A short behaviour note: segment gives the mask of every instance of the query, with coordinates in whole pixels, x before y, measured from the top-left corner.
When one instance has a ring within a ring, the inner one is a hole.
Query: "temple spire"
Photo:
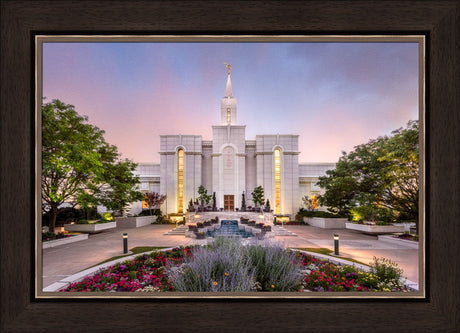
[[[223,63],[226,65],[228,72],[227,85],[226,83],[225,97],[233,97],[232,90],[231,81],[230,77],[231,65],[226,63]]]
[[[221,101],[221,125],[236,125],[236,120],[237,105],[235,97],[233,95],[231,81],[230,77],[231,65],[226,63],[223,63],[226,65],[228,73],[225,94]]]

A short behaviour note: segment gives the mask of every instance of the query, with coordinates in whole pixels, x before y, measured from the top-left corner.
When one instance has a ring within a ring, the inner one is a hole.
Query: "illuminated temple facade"
[[[245,138],[246,125],[237,124],[237,101],[233,94],[230,73],[230,65],[227,65],[228,73],[224,97],[221,99],[220,112],[220,124],[212,126],[212,140],[203,140],[202,135],[161,135],[160,153],[160,164],[139,164],[136,172],[141,180],[140,190],[166,194],[167,198],[161,208],[163,213],[186,213],[191,198],[194,203],[198,196],[198,187],[203,184],[209,195],[215,193],[217,209],[235,211],[241,209],[243,192],[245,194],[246,207],[254,206],[251,193],[258,185],[263,187],[265,201],[269,199],[271,210],[276,214],[294,216],[302,205],[302,197],[307,196],[313,199],[322,192],[315,184],[319,176],[324,175],[326,170],[335,168],[335,163],[315,163],[299,164],[299,136],[294,134],[273,134],[257,135],[252,141]],[[140,211],[141,203],[132,207],[132,211]]]

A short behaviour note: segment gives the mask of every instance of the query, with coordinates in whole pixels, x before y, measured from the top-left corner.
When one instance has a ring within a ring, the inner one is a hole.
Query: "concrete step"
[[[288,230],[281,226],[274,226],[273,229],[275,236],[296,236],[298,235]]]
[[[185,235],[185,234],[188,229],[188,227],[183,225],[181,225],[177,227],[176,228],[169,231],[164,234],[165,235]]]

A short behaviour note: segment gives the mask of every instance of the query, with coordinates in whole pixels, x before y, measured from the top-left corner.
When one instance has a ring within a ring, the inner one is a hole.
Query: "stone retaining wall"
[[[322,218],[316,217],[310,218],[304,217],[304,222],[309,224],[309,225],[325,229],[345,229],[346,226],[345,226],[348,221],[347,218]]]
[[[117,228],[136,228],[144,226],[151,224],[155,222],[157,218],[157,216],[142,216],[140,217],[116,217],[115,220],[117,223]]]

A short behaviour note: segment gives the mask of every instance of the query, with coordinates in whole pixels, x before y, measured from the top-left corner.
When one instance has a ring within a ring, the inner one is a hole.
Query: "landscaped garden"
[[[49,232],[49,231],[47,232],[43,232],[42,235],[42,240],[43,242],[60,239],[67,238],[77,235],[78,234],[71,234],[59,232],[60,233]]]
[[[98,272],[94,275],[85,277],[83,281],[70,284],[63,292],[121,291],[132,292],[170,292],[174,291],[193,292],[259,292],[282,291],[293,292],[312,291],[407,291],[401,282],[402,270],[391,260],[375,258],[368,272],[362,271],[353,266],[338,266],[305,253],[262,242],[251,245],[245,245],[238,239],[216,237],[213,242],[205,246],[191,246],[176,248],[166,251],[154,251],[149,254],[142,254],[131,260],[126,260]]]
[[[405,240],[414,241],[418,242],[419,238],[418,235],[412,234],[406,232],[406,233],[394,235],[392,237]]]

